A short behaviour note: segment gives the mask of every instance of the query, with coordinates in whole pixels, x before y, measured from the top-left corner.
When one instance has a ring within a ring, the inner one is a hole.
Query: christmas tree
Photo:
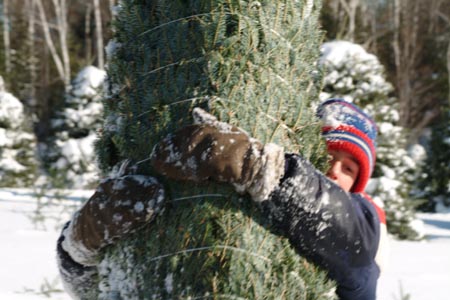
[[[192,122],[191,112],[194,107],[202,107],[223,121],[239,126],[264,143],[275,142],[289,151],[299,152],[318,165],[324,165],[323,144],[320,139],[320,127],[309,105],[310,100],[318,97],[321,79],[315,69],[321,35],[318,24],[319,1],[302,0],[248,1],[158,1],[132,0],[120,2],[115,25],[115,38],[108,46],[108,94],[105,100],[105,121],[97,147],[100,162],[105,173],[125,159],[133,159],[141,173],[158,176],[151,168],[148,159],[154,145],[168,134]],[[163,213],[150,225],[107,251],[100,265],[99,299],[195,299],[199,298],[280,299],[335,299],[333,285],[322,271],[310,264],[298,254],[284,237],[276,233],[249,197],[236,194],[230,186],[211,183],[200,184],[173,182],[160,177],[166,189],[167,204]]]
[[[450,170],[449,166],[450,148],[450,108],[447,106],[442,109],[442,115],[432,127],[432,131],[430,139],[428,143],[428,154],[424,166],[424,175],[419,184],[418,189],[422,192],[418,195],[426,200],[420,208],[423,210],[440,212],[445,211],[450,207]]]

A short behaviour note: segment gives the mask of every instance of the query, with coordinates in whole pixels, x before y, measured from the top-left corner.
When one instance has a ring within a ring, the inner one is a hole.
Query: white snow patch
[[[93,97],[99,94],[97,90],[104,81],[106,77],[106,71],[97,68],[93,66],[87,66],[78,73],[75,79],[73,84],[75,88],[74,89],[74,95],[81,98],[84,97]]]
[[[144,202],[138,201],[140,202],[136,202],[134,206],[134,210],[137,212],[141,212],[144,211],[145,207],[143,203]]]
[[[347,41],[333,41],[325,43],[321,46],[321,57],[318,63],[322,64],[325,61],[331,62],[337,66],[341,65],[345,63],[349,60],[349,57],[359,57],[360,60],[373,61],[373,60],[378,61],[378,59],[372,54],[367,53],[365,49],[361,46]],[[360,66],[364,68],[364,65]]]
[[[22,103],[15,97],[11,94],[7,92],[0,92],[0,123],[6,123],[8,128],[15,129],[21,127],[24,119],[24,109]]]
[[[127,188],[127,185],[125,184],[125,180],[115,180],[113,186],[113,190],[117,190],[117,191]]]
[[[165,278],[164,283],[165,281],[165,286],[166,290],[168,293],[172,293],[173,291],[173,273],[169,273],[171,274],[167,274],[167,276]]]
[[[425,150],[424,146],[423,146],[419,144],[412,144],[408,149],[408,154],[411,158],[412,159],[417,162],[420,162],[425,160],[427,156],[426,150]]]
[[[118,50],[118,49],[122,47],[122,44],[113,39],[111,39],[105,47],[105,51],[107,58],[108,61],[112,59],[115,55]]]

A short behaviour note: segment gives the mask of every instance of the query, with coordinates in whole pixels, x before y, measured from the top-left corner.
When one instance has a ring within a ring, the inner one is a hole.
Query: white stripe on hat
[[[370,169],[371,171],[373,168],[373,158],[372,153],[368,145],[365,141],[360,138],[348,133],[344,133],[340,132],[339,133],[335,132],[327,132],[322,135],[328,139],[343,140],[347,139],[356,144],[366,152],[369,159]]]

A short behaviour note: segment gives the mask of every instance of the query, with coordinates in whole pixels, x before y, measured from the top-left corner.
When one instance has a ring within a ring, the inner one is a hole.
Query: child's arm
[[[213,118],[209,121],[186,127],[168,136],[155,147],[152,156],[152,166],[160,173],[176,180],[187,180],[202,181],[210,179],[233,184],[238,192],[248,192],[254,200],[261,203],[265,212],[282,234],[289,238],[291,242],[303,255],[308,257],[327,270],[332,278],[338,281],[338,293],[342,299],[374,299],[375,288],[379,270],[374,261],[379,239],[379,221],[374,207],[362,196],[349,194],[333,183],[306,161],[297,155],[283,155],[283,149],[275,145],[263,145],[238,128],[219,122]]]
[[[188,126],[168,136],[155,147],[152,154],[152,166],[160,173],[176,180],[184,180],[203,181],[209,179],[233,184],[239,192],[248,192],[256,202],[263,201],[267,211],[277,224],[292,240],[293,244],[312,252],[320,256],[322,251],[332,251],[344,249],[346,253],[338,253],[346,257],[346,261],[333,258],[331,263],[326,257],[322,261],[327,264],[360,266],[366,264],[374,257],[378,240],[379,222],[372,206],[363,198],[356,195],[352,196],[333,183],[306,161],[297,155],[284,155],[282,148],[272,144],[263,145],[238,128],[216,120],[211,115],[207,115],[210,119],[199,124]],[[326,240],[318,240],[318,237],[326,237],[331,234],[334,241]],[[309,239],[309,249],[300,242]],[[316,247],[316,243],[323,245],[330,243],[329,247]]]
[[[76,212],[65,226],[57,243],[57,260],[62,281],[67,292],[75,299],[95,299],[98,292],[98,271],[97,266],[101,259],[102,250],[127,235],[152,221],[162,208],[164,197],[164,190],[155,178],[142,175],[126,175],[118,177],[105,179],[100,183],[92,197]]]
[[[98,286],[97,288],[98,278],[98,271],[96,266],[86,266],[78,263],[63,249],[62,244],[65,238],[63,234],[59,238],[57,244],[57,261],[62,282],[67,293],[74,299],[93,299],[97,298]],[[69,226],[69,222],[64,226],[63,231]]]
[[[297,155],[287,154],[286,159],[286,173],[280,184],[264,204],[266,211],[280,227],[284,229],[293,239],[292,243],[300,245],[302,240],[309,239],[307,247],[314,252],[321,252],[320,244],[330,244],[327,248],[337,251],[344,250],[353,257],[341,263],[349,263],[353,266],[359,266],[364,265],[375,257],[378,241],[379,220],[376,212],[372,205],[365,199],[357,194],[351,194],[346,192],[327,178],[313,167],[309,162]],[[339,258],[339,253],[332,253],[337,255],[331,263]],[[303,239],[297,239],[300,235]],[[300,248],[305,248],[301,244]]]
[[[272,219],[274,224],[282,233],[290,239],[291,244],[299,250],[302,255],[306,256],[328,271],[330,276],[338,282],[338,294],[343,299],[374,299],[376,282],[379,274],[379,270],[374,261],[379,241],[379,220],[375,209],[372,204],[359,194],[349,194],[333,183],[299,155],[287,155],[286,156],[286,168],[285,175],[280,184],[271,195],[269,199],[263,202],[264,211]]]

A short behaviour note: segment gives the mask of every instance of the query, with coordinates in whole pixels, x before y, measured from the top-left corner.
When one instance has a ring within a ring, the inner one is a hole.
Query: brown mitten
[[[244,131],[234,126],[218,121],[211,115],[196,107],[194,111],[194,118],[198,124],[188,126],[168,136],[155,146],[152,155],[152,164],[157,171],[173,179],[184,180],[202,181],[210,179],[220,182],[232,183],[238,192],[249,192],[255,201],[260,201],[266,198],[277,185],[284,172],[284,152],[282,148],[274,144],[264,145],[252,138]]]
[[[127,175],[116,178],[109,178],[102,181],[93,195],[73,217],[69,225],[63,232],[64,238],[62,245],[63,249],[71,256],[73,260],[83,265],[87,266],[96,264],[100,250],[151,221],[161,209],[164,198],[164,190],[154,177],[139,175]]]

